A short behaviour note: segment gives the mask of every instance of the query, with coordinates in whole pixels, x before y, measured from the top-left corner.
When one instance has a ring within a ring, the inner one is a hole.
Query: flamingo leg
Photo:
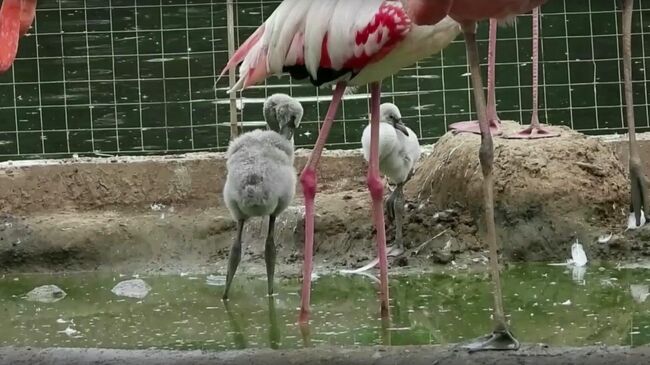
[[[402,254],[405,251],[403,239],[403,228],[404,202],[403,189],[404,183],[399,183],[387,199],[386,204],[386,209],[389,220],[394,224],[395,232],[395,237],[393,246],[389,254],[397,256]]]
[[[241,256],[241,243],[242,239],[243,227],[245,222],[244,218],[237,221],[237,231],[235,239],[231,247],[231,250],[229,256],[229,260],[226,280],[226,284],[222,300],[227,301],[229,292],[235,273],[240,262]]]
[[[539,6],[538,8],[533,9],[532,16],[532,77],[533,81],[532,92],[532,105],[533,109],[530,126],[519,132],[506,136],[506,138],[515,139],[532,139],[558,137],[561,134],[551,131],[539,122],[538,111],[538,72],[539,62],[538,52],[539,30]]]
[[[21,24],[21,0],[3,0],[0,7],[0,73],[7,71],[13,63],[17,53],[19,35]]]
[[[369,163],[367,179],[367,184],[372,200],[372,204],[373,218],[377,236],[376,239],[380,270],[380,294],[381,306],[380,308],[381,318],[389,318],[388,268],[387,259],[383,199],[384,186],[380,177],[379,164],[379,131],[380,127],[379,123],[380,103],[380,82],[375,82],[370,85],[371,91],[371,137]]]
[[[270,348],[274,349],[278,349],[281,342],[281,338],[279,326],[278,327],[277,312],[275,306],[275,299],[269,295],[268,300],[269,325],[269,334]]]
[[[504,312],[498,260],[498,248],[496,240],[496,231],[494,217],[493,186],[493,141],[487,118],[485,99],[482,86],[478,50],[476,42],[475,24],[463,26],[471,75],[475,101],[481,132],[481,143],[479,153],[479,158],[483,175],[483,189],[485,216],[485,220],[487,227],[487,239],[489,247],[489,266],[494,288],[494,308],[493,317],[495,326],[492,334],[479,339],[465,346],[470,352],[489,350],[515,350],[519,349],[519,343],[510,332],[507,325]]]
[[[633,97],[631,55],[631,29],[633,6],[633,0],[623,0],[622,22],[624,86],[626,106],[626,115],[629,138],[629,170],[631,186],[631,192],[630,221],[629,228],[636,228],[644,224],[646,216],[650,216],[650,196],[648,193],[648,180],[642,168],[638,145],[636,139]]]
[[[490,19],[489,24],[489,35],[488,58],[488,83],[487,88],[488,92],[487,109],[487,115],[488,121],[492,135],[501,135],[500,120],[497,115],[496,108],[495,85],[495,67],[496,45],[497,23],[496,19]],[[449,126],[455,133],[469,133],[480,134],[480,130],[478,121],[470,121],[468,122],[461,122],[455,123]]]
[[[341,82],[336,85],[329,108],[310,157],[300,176],[300,181],[303,191],[305,203],[305,234],[304,253],[303,282],[301,296],[301,306],[299,322],[302,326],[308,324],[309,318],[309,313],[313,256],[314,226],[314,201],[316,193],[317,178],[316,171],[317,166],[332,125],[347,83]]]
[[[231,331],[233,334],[233,341],[237,349],[244,349],[248,347],[248,344],[245,336],[241,329],[239,323],[232,312],[229,306],[228,302],[224,302],[225,309],[230,325]]]
[[[270,215],[269,218],[267,239],[265,245],[265,259],[267,275],[267,284],[268,294],[270,297],[273,293],[273,287],[275,267],[276,257],[276,249],[274,241],[275,223],[276,218],[274,215]]]

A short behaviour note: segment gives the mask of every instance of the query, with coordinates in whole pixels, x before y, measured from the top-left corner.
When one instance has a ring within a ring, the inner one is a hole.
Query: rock
[[[26,294],[25,296],[25,300],[45,303],[53,303],[58,301],[64,298],[68,294],[56,285],[44,285],[35,288]]]
[[[123,281],[114,286],[111,291],[116,295],[125,297],[141,299],[147,296],[151,288],[144,280],[140,279],[132,279],[130,280]]]
[[[450,243],[448,249],[451,253],[456,254],[461,253],[467,250],[467,245],[462,241],[452,237],[450,240]]]
[[[431,253],[430,257],[433,261],[434,262],[440,264],[447,264],[451,262],[454,258],[453,254],[446,250],[439,250],[441,251],[436,251],[432,253]]]
[[[216,286],[225,286],[226,282],[226,277],[224,276],[208,275],[206,278],[206,283],[207,285]]]
[[[404,267],[408,266],[408,259],[405,255],[401,255],[403,256],[398,257],[394,262],[395,265],[399,267]]]

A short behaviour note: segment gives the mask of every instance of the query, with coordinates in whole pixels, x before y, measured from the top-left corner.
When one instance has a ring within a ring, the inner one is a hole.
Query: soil
[[[58,365],[97,364],[137,364],[141,365],[156,364],[216,364],[231,365],[258,364],[281,365],[288,364],[299,365],[303,364],[360,365],[384,365],[395,364],[430,365],[434,364],[455,365],[475,364],[524,365],[550,364],[567,365],[606,365],[615,363],[621,365],[646,364],[650,355],[650,348],[600,347],[566,348],[551,348],[541,345],[528,345],[515,352],[483,352],[471,354],[448,347],[436,347],[432,346],[410,347],[329,348],[325,346],[292,351],[270,350],[245,350],[218,353],[195,351],[128,350],[56,348],[48,349],[14,348],[0,348],[0,364],[20,365],[25,364],[35,365],[46,364]]]
[[[108,270],[169,273],[192,272],[224,273],[235,226],[221,200],[225,163],[223,153],[201,154],[180,156],[60,160],[37,164],[5,163],[0,166],[0,265],[3,271],[25,272],[46,271]],[[528,141],[495,139],[495,180],[497,229],[505,261],[563,261],[570,257],[570,245],[579,238],[591,260],[642,260],[650,255],[650,225],[635,231],[624,231],[627,218],[629,190],[622,154],[626,148],[562,128],[562,138]],[[483,239],[481,175],[477,157],[479,136],[447,134],[420,161],[417,174],[406,187],[407,205],[404,222],[406,254],[390,260],[392,273],[403,271],[480,269],[486,266],[487,254]],[[359,151],[327,151],[321,161],[316,209],[315,271],[320,273],[361,266],[375,257],[374,231],[370,217],[370,198],[365,186],[366,165]],[[278,218],[276,236],[278,251],[278,275],[299,276],[302,263],[303,215],[301,195],[299,188],[294,204]],[[252,219],[246,227],[241,271],[265,275],[263,253],[266,219]],[[299,172],[309,151],[297,151],[296,167]],[[387,225],[387,237],[390,244],[393,237],[392,225]],[[597,243],[600,236],[612,234],[606,243]],[[504,122],[505,129],[518,128],[517,124]]]
[[[592,258],[619,259],[617,250],[610,250],[597,240],[599,236],[619,231],[629,212],[629,184],[623,163],[610,145],[563,127],[553,127],[562,132],[559,138],[528,140],[494,139],[494,177],[495,211],[498,239],[502,243],[505,256],[513,260],[530,261],[564,260],[567,255],[567,244],[578,238]],[[481,136],[469,134],[446,134],[436,145],[432,154],[420,165],[423,173],[417,174],[407,189],[420,200],[439,207],[457,204],[479,222],[483,234],[483,212],[482,171],[477,158]],[[521,127],[513,122],[502,122],[506,134]]]

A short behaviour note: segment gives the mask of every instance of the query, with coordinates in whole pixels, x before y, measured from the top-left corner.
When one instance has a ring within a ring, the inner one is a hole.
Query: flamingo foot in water
[[[467,122],[458,122],[450,125],[449,128],[452,132],[457,133],[466,133],[481,134],[480,131],[479,125],[477,121],[469,121]],[[497,119],[490,119],[489,122],[490,131],[493,136],[498,136],[503,133],[500,126],[500,121]]]
[[[561,136],[559,132],[555,132],[547,128],[542,123],[538,126],[531,126],[518,132],[505,136],[505,138],[512,139],[531,139],[552,138]]]
[[[519,341],[514,337],[510,331],[506,329],[507,330],[499,330],[485,336],[479,338],[469,343],[462,346],[462,348],[468,350],[468,352],[489,351],[508,351],[517,350],[521,347]]]

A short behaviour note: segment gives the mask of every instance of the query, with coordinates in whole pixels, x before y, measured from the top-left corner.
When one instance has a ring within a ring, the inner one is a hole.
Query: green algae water
[[[391,322],[387,324],[378,319],[378,301],[375,282],[364,276],[322,276],[314,282],[312,297],[312,321],[308,336],[303,336],[297,323],[300,283],[297,279],[276,280],[276,295],[268,300],[265,277],[236,276],[228,307],[221,302],[222,286],[209,285],[205,275],[163,276],[141,276],[152,288],[144,299],[118,297],[110,291],[113,286],[128,277],[117,274],[80,273],[61,275],[5,275],[0,280],[0,305],[3,314],[0,318],[0,346],[87,347],[133,349],[199,349],[216,351],[249,348],[271,348],[288,349],[325,344],[335,346],[384,344],[391,345],[447,344],[465,341],[490,331],[491,298],[489,277],[485,274],[454,273],[391,277]],[[650,343],[650,300],[646,301],[650,279],[650,271],[608,268],[589,266],[585,272],[577,272],[565,267],[527,264],[508,268],[503,275],[506,309],[516,336],[523,342],[575,346],[604,344],[635,346]],[[23,296],[35,286],[55,284],[68,294],[56,303],[29,302]]]

